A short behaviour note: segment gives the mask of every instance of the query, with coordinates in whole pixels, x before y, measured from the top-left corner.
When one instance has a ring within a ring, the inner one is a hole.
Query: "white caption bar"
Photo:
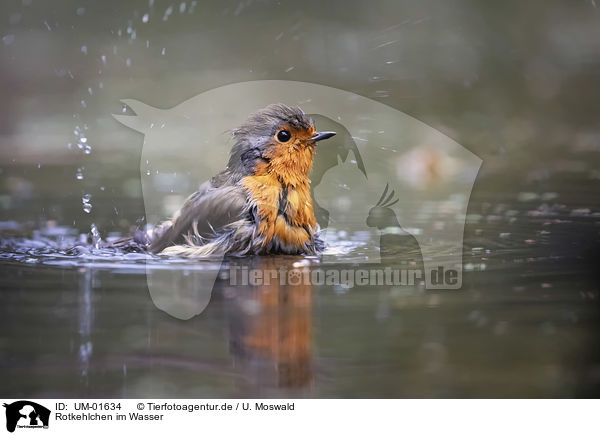
[[[201,433],[207,430],[228,433],[237,430],[241,433],[281,434],[332,433],[368,433],[380,429],[396,433],[475,434],[537,433],[554,434],[576,433],[581,434],[598,433],[596,417],[598,406],[598,400],[340,400],[319,400],[315,399],[293,400],[231,400],[159,399],[94,400],[0,399],[5,406],[0,419],[7,430],[19,435],[36,434],[91,434],[124,433],[131,430],[145,434],[163,434],[167,431]]]

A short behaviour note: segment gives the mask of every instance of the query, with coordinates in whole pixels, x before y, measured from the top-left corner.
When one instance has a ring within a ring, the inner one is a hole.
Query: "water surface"
[[[486,202],[472,201],[471,210],[489,210],[467,224],[464,254],[464,282],[461,290],[431,291],[418,282],[413,286],[384,286],[269,285],[247,286],[232,285],[229,276],[231,266],[268,269],[323,266],[318,259],[278,256],[225,260],[206,310],[190,320],[179,320],[158,309],[147,291],[146,268],[189,272],[203,268],[202,262],[96,248],[73,230],[61,227],[39,231],[27,238],[5,237],[2,242],[0,344],[3,381],[0,393],[12,397],[577,397],[597,395],[600,376],[597,327],[599,318],[597,281],[592,273],[597,231],[597,216],[584,211],[530,201],[492,207]],[[345,266],[361,268],[361,251],[367,243],[377,247],[379,239],[353,242],[349,235],[351,253],[340,259]],[[386,260],[386,264],[411,264],[415,252],[409,251]]]

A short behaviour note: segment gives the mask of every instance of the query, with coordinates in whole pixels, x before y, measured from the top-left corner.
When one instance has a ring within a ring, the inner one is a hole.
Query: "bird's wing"
[[[150,251],[156,253],[172,245],[186,243],[185,236],[189,234],[198,238],[210,238],[216,235],[222,227],[238,220],[247,212],[247,194],[240,185],[228,185],[216,187],[209,181],[200,186],[199,190],[188,197],[183,206],[173,220],[165,222],[155,229],[150,246]]]

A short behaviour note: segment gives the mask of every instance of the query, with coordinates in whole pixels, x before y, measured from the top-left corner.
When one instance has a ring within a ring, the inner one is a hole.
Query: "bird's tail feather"
[[[188,244],[180,245],[170,246],[162,250],[161,254],[182,256],[192,258],[198,258],[216,255],[231,255],[233,252],[235,255],[258,254],[262,250],[263,242],[262,238],[257,236],[256,231],[253,227],[246,225],[240,220],[226,226],[223,231],[217,236],[208,240],[205,239],[199,240],[193,237],[185,237]]]

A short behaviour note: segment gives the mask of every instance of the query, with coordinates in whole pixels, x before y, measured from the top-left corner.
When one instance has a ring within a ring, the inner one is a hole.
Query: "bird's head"
[[[293,184],[300,180],[307,178],[312,166],[316,144],[320,141],[334,136],[336,132],[317,132],[312,119],[307,116],[301,109],[280,104],[272,104],[252,114],[243,124],[233,131],[233,136],[235,143],[232,149],[229,164],[229,169],[243,175],[258,175],[271,174],[280,178],[282,182]]]

